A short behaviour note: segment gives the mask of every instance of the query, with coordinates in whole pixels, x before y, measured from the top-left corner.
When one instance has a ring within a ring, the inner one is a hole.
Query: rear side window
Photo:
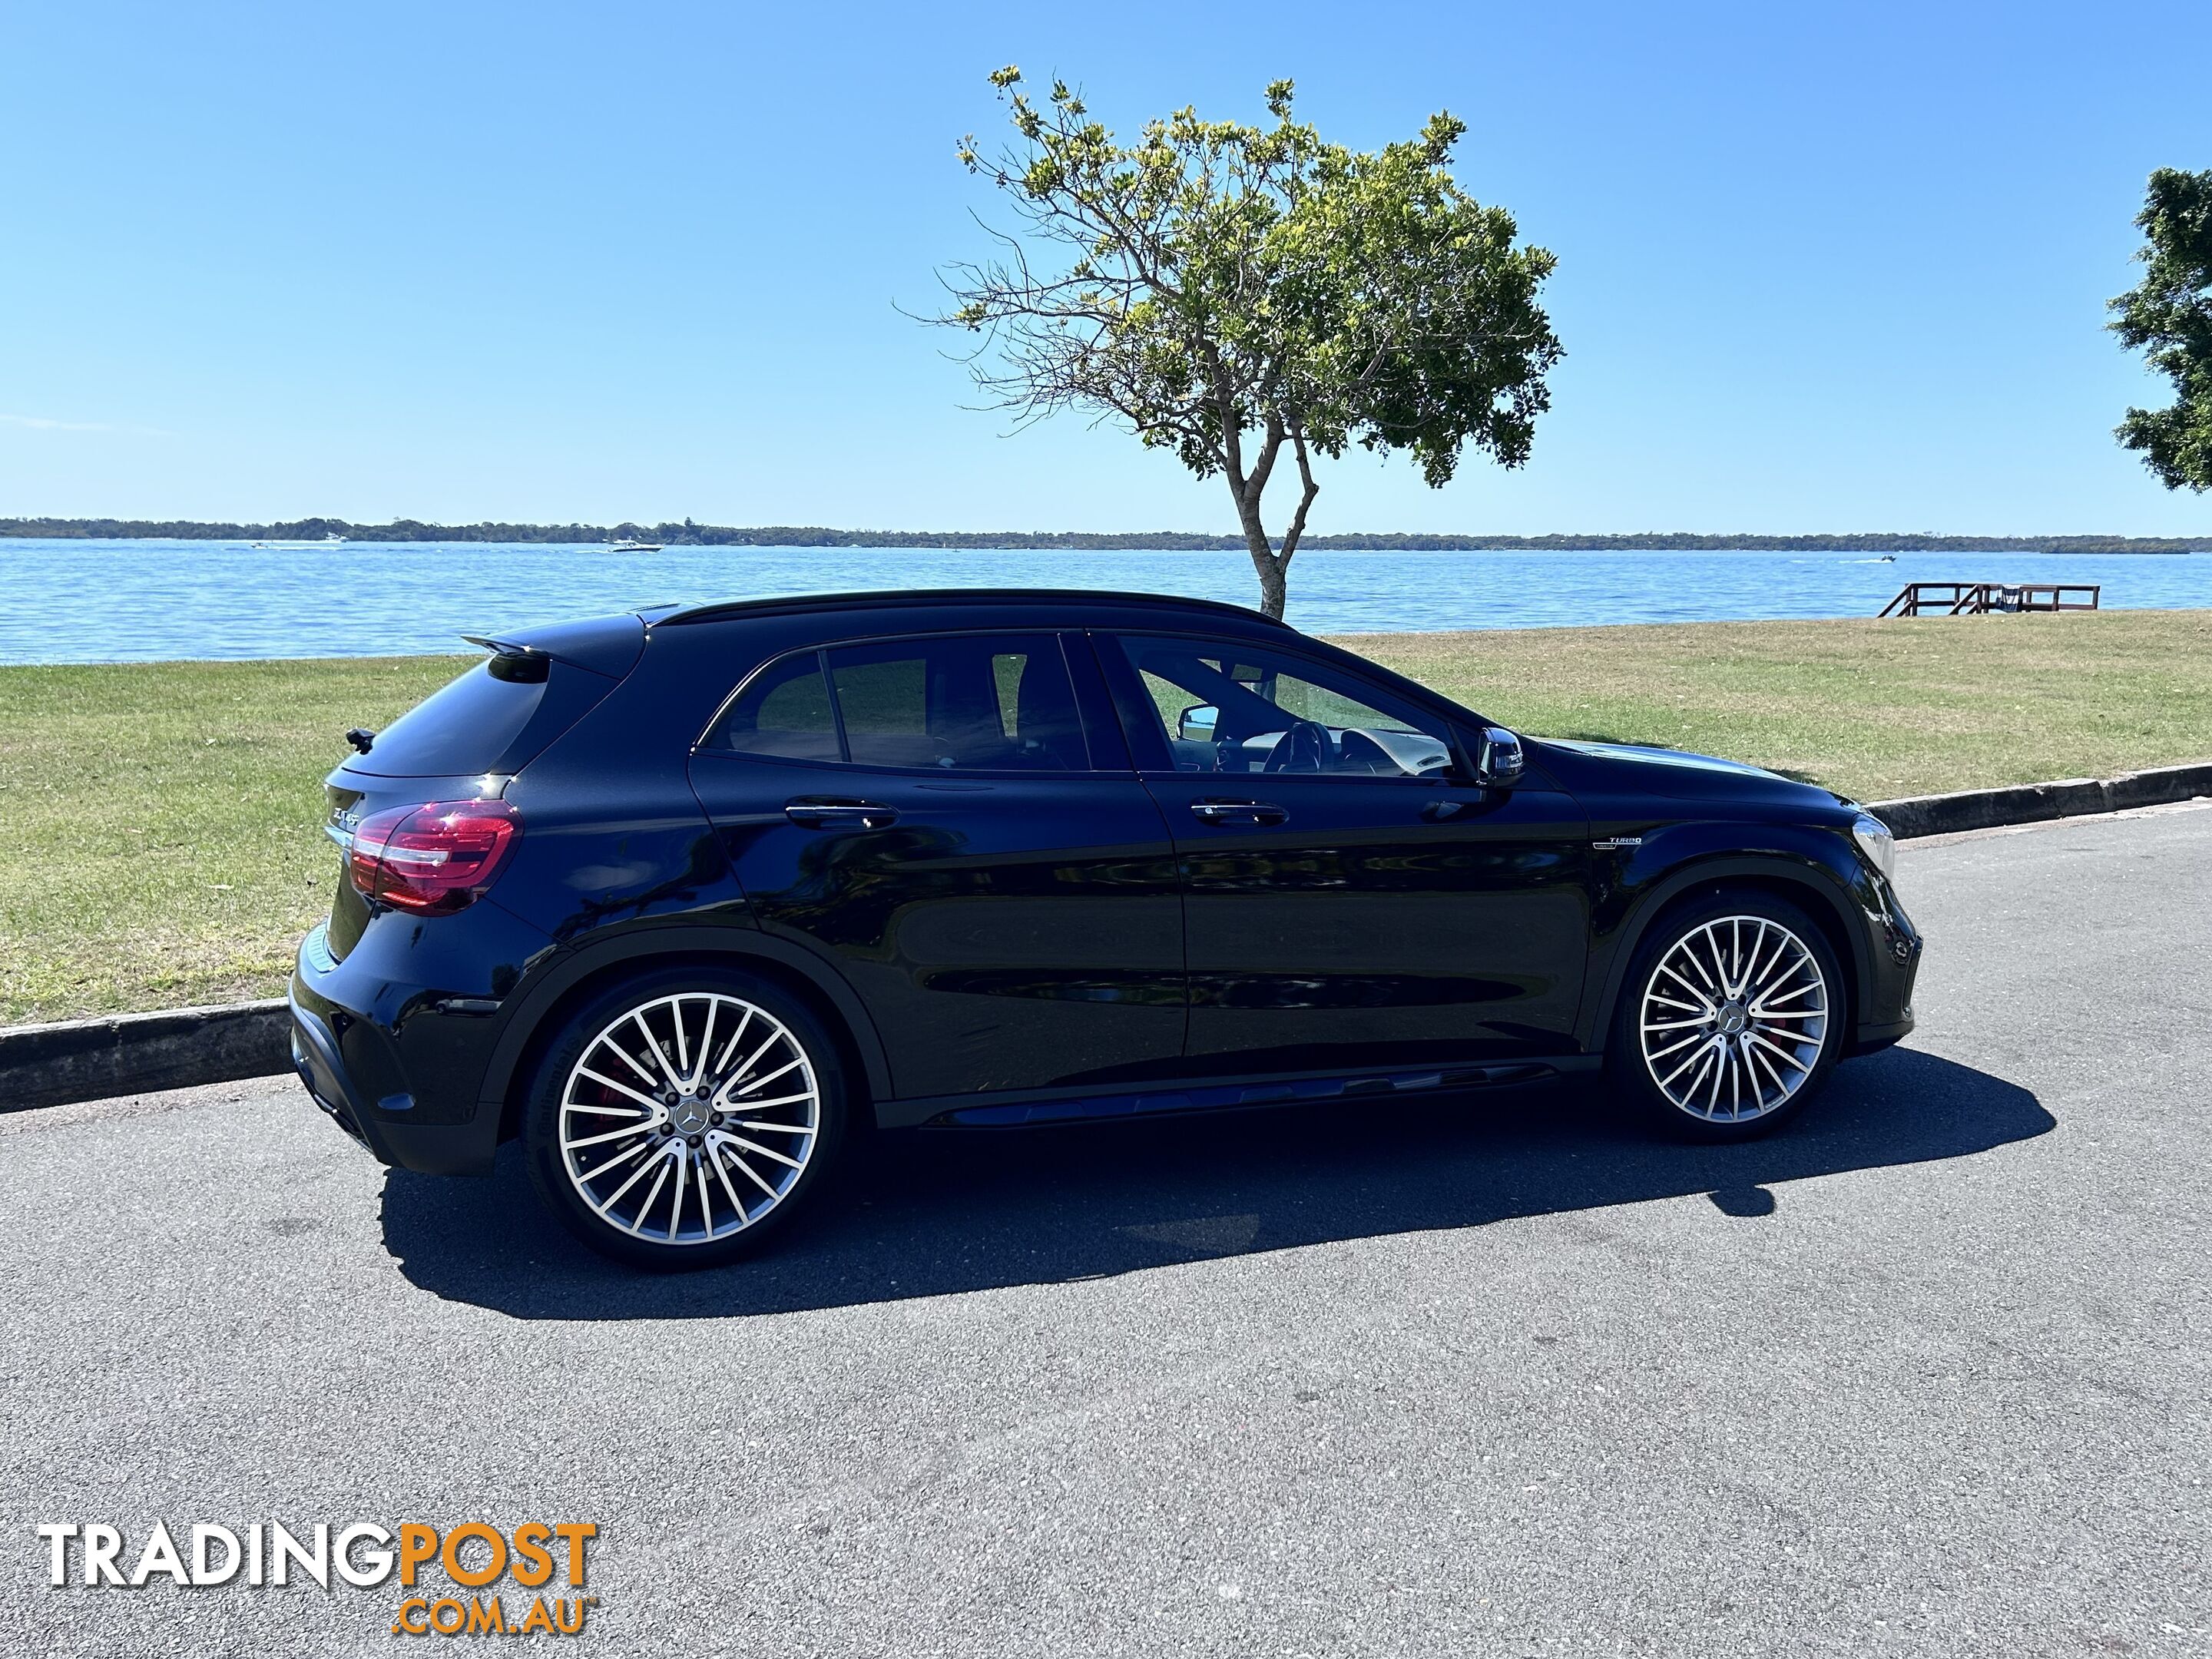
[[[810,652],[775,663],[747,685],[717,726],[708,746],[780,758],[835,762],[842,758],[836,723],[818,653]]]
[[[1046,634],[942,636],[805,653],[774,664],[744,688],[716,727],[709,745],[743,753],[887,768],[967,770],[1085,770],[1090,763],[1073,690],[1058,637]]]
[[[440,776],[515,771],[574,725],[617,684],[614,678],[562,662],[495,657],[475,665],[376,734],[369,752],[348,760],[344,769],[366,775],[390,776]]]

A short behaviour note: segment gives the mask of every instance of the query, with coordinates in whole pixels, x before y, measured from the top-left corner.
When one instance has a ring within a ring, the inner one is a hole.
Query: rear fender
[[[891,1091],[890,1072],[879,1036],[862,1002],[842,976],[804,948],[749,927],[690,924],[640,927],[586,941],[553,963],[516,994],[485,1070],[479,1112],[504,1113],[544,1042],[550,1039],[569,1009],[626,970],[643,970],[683,961],[706,961],[761,973],[817,1001],[846,1040],[871,1102],[888,1099]]]

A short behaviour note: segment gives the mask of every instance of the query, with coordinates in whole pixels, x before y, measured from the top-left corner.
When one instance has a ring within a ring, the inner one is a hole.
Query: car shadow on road
[[[407,1279],[435,1295],[526,1318],[720,1317],[777,1313],[1111,1275],[1190,1261],[1704,1194],[1723,1212],[1753,1225],[1787,1201],[1774,1185],[1843,1172],[1959,1158],[2046,1133],[2055,1121],[2026,1089],[1916,1049],[1896,1049],[1846,1066],[1800,1120],[1769,1139],[1705,1147],[1653,1139],[1592,1089],[1554,1085],[1398,1104],[1363,1121],[1345,1103],[1138,1123],[1015,1132],[907,1132],[865,1147],[811,1217],[757,1258],[726,1268],[669,1277],[641,1273],[599,1260],[572,1240],[537,1204],[512,1145],[489,1181],[458,1181],[388,1171],[383,1200],[384,1240]]]

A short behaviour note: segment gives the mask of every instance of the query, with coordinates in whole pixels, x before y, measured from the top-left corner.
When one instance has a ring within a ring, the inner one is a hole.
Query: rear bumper
[[[491,1041],[491,1022],[480,1014],[445,1012],[453,997],[395,984],[389,979],[331,961],[322,947],[319,929],[303,944],[289,991],[292,1062],[310,1097],[337,1127],[384,1164],[430,1174],[488,1174],[501,1127],[497,1107],[480,1108],[477,1097]]]
[[[302,1007],[296,975],[289,998],[291,1020],[290,1054],[293,1066],[314,1103],[346,1134],[387,1164],[394,1161],[371,1144],[362,1126],[362,1115],[331,1031],[321,1018]]]
[[[319,1012],[303,998],[296,975],[290,993],[292,1061],[312,1100],[341,1130],[385,1164],[428,1174],[487,1174],[491,1170],[499,1126],[495,1114],[484,1114],[489,1122],[439,1125],[408,1121],[404,1114],[412,1109],[411,1097],[404,1094],[367,1099],[347,1064],[338,1041],[328,1010]]]

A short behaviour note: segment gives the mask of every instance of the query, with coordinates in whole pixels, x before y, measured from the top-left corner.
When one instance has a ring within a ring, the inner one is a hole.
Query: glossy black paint
[[[1829,793],[1726,763],[1528,740],[1527,775],[1507,790],[1474,784],[1465,748],[1483,718],[1360,659],[1236,608],[1133,595],[969,592],[853,596],[629,616],[500,635],[499,650],[544,653],[558,700],[483,774],[387,776],[358,755],[330,775],[332,825],[409,802],[498,796],[519,809],[524,831],[488,896],[449,917],[372,910],[339,871],[331,921],[303,945],[294,987],[304,1076],[380,1158],[433,1172],[485,1170],[541,1040],[609,978],[678,957],[733,962],[809,998],[841,1039],[878,1122],[1007,1122],[1079,1112],[1197,1109],[1334,1090],[1375,1111],[1407,1088],[1593,1066],[1626,959],[1642,928],[1672,899],[1723,878],[1780,886],[1824,919],[1852,973],[1859,1042],[1890,1042],[1907,1030],[1918,935],[1850,841],[1854,809]],[[1060,637],[1092,768],[1087,772],[960,772],[760,760],[698,747],[718,709],[751,672],[788,653],[854,641],[1015,629]],[[1204,820],[1190,808],[1224,782],[1177,774],[1115,695],[1115,634],[1182,632],[1300,653],[1431,715],[1462,750],[1449,775],[1405,779],[1270,775],[1265,790],[1281,822]],[[890,813],[788,809],[793,802],[867,803]]]
[[[1219,786],[1169,775],[1147,780],[1177,827],[1185,877],[1193,1052],[1248,1071],[1359,1064],[1382,1045],[1412,1060],[1457,1060],[1571,1053],[1586,952],[1588,855],[1581,813],[1571,796],[1535,788],[1502,793],[1465,785],[1411,780],[1267,779],[1263,793],[1287,815],[1280,824],[1221,824],[1176,815]]]
[[[1133,775],[920,775],[784,763],[706,751],[694,760],[691,775],[762,930],[816,950],[868,1005],[891,1056],[892,1083],[902,1096],[1036,1087],[1173,1073],[1185,1036],[1182,905],[1173,849],[1157,804]],[[787,802],[858,793],[898,815],[889,825],[794,823]]]

